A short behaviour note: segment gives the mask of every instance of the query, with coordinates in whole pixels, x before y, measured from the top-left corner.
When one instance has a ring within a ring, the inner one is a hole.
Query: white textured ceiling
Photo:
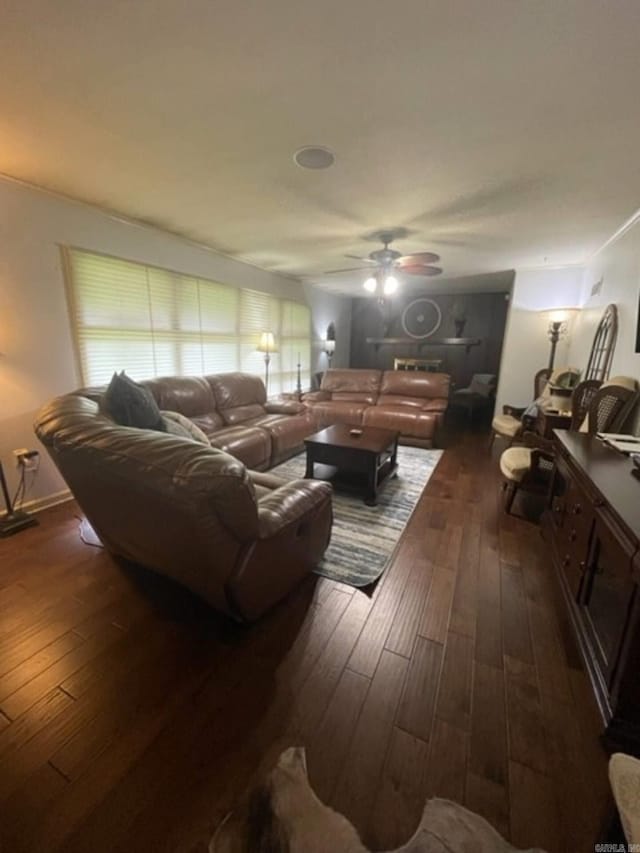
[[[397,249],[438,251],[447,277],[525,266],[582,263],[640,204],[640,3],[633,0],[398,0],[394,3],[365,0],[192,0],[181,4],[164,0],[63,0],[6,0],[0,34],[0,171],[175,231],[271,270],[302,276],[349,265],[342,255],[372,250],[364,236],[379,228],[402,226],[412,231]],[[325,173],[300,170],[291,160],[295,148],[314,143],[328,146],[336,152],[336,165]],[[362,276],[347,276],[332,283],[341,290],[359,292]],[[330,278],[312,279],[331,287]]]

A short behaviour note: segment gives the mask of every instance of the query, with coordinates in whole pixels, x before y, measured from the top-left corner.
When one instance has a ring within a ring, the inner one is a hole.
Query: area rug
[[[383,572],[422,492],[444,451],[400,446],[398,450],[398,474],[386,482],[378,494],[378,504],[374,507],[367,506],[360,496],[335,490],[333,498],[334,520],[330,545],[316,570],[316,574],[356,587],[364,587],[374,582]],[[306,457],[303,453],[274,468],[269,472],[288,480],[304,478]]]

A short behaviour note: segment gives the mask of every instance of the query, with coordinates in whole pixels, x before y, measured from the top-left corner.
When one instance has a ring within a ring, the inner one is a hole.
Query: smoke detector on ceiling
[[[329,149],[322,146],[304,146],[296,151],[293,158],[296,164],[302,168],[314,170],[326,169],[333,165],[335,161],[335,154]]]

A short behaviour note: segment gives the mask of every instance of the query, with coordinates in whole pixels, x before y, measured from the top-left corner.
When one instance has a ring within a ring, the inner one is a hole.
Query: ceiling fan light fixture
[[[398,280],[395,276],[391,275],[387,275],[384,282],[384,286],[383,291],[385,295],[390,295],[396,292],[398,288],[399,284]]]
[[[363,286],[366,291],[370,293],[375,293],[377,286],[377,280],[373,277],[369,277],[364,281]]]

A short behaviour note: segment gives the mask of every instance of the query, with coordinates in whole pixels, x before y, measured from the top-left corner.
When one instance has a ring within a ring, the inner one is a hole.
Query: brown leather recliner
[[[94,529],[110,551],[181,582],[219,610],[241,620],[254,620],[281,598],[318,562],[329,542],[332,519],[331,488],[325,483],[310,480],[282,481],[249,472],[242,462],[221,450],[169,434],[120,426],[100,411],[98,402],[80,394],[72,394],[55,399],[40,410],[34,427]],[[184,380],[161,392],[161,404],[183,412],[200,410],[209,393],[206,380]],[[202,414],[193,418],[202,426],[207,418]],[[193,396],[196,389],[203,399],[198,403]]]
[[[333,369],[325,372],[322,381],[320,391],[312,392],[303,395],[303,402],[310,407],[320,428],[337,423],[359,426],[362,422],[365,409],[375,404],[378,396],[382,372],[378,370],[362,369]]]
[[[217,431],[210,439],[215,446],[221,446],[220,437],[226,435],[229,430],[240,427],[247,430],[258,429],[269,434],[270,444],[270,457],[268,467],[272,467],[292,455],[303,450],[304,440],[314,429],[314,423],[306,408],[298,402],[292,400],[284,401],[267,401],[265,386],[260,377],[243,373],[226,373],[206,377],[213,391],[218,411],[227,426],[226,430]],[[250,465],[254,468],[262,467],[257,465]],[[234,453],[230,447],[229,452]]]
[[[314,431],[314,423],[305,407],[296,401],[267,401],[265,387],[260,377],[238,372],[200,377],[165,377],[140,383],[149,388],[161,410],[178,411],[190,419],[205,432],[212,445],[230,453],[254,470],[266,470],[302,450],[304,438]]]
[[[324,374],[320,390],[303,395],[303,401],[313,415],[319,428],[338,422],[356,426],[365,425],[375,426],[399,431],[401,443],[429,447],[433,446],[448,404],[450,378],[448,374],[411,371],[390,371],[351,369],[332,369]]]
[[[449,391],[449,378],[447,374],[418,371],[385,371],[382,376],[379,395],[375,405],[366,409],[362,422],[367,425],[399,430],[406,443],[432,445],[439,425],[443,418],[447,408]]]

